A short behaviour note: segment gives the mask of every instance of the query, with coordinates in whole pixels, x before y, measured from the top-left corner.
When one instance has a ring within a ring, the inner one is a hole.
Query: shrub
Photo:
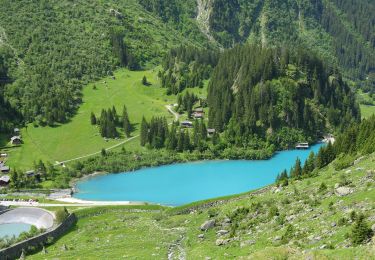
[[[372,235],[372,231],[369,227],[365,220],[365,218],[363,214],[360,214],[357,218],[357,219],[353,227],[352,226],[351,237],[350,235],[353,244],[355,245],[359,245],[364,243],[370,239]]]
[[[293,226],[289,224],[287,227],[285,232],[282,237],[281,241],[283,244],[287,244],[294,236],[295,230]]]
[[[55,212],[56,222],[60,224],[61,223],[69,216],[69,213],[65,207],[60,209],[59,209]]]
[[[327,189],[327,187],[325,183],[323,182],[322,182],[318,190],[319,193],[322,193],[326,191]]]
[[[349,155],[341,155],[334,161],[333,165],[335,170],[339,171],[340,170],[348,168],[348,167],[352,166],[355,159],[353,156]]]

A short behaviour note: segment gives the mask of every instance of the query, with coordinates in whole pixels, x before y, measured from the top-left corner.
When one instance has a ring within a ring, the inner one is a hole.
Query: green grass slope
[[[86,86],[83,90],[83,102],[76,114],[68,123],[58,125],[54,127],[35,127],[32,123],[21,130],[24,143],[18,147],[10,147],[3,150],[9,153],[8,165],[15,168],[27,170],[33,166],[33,162],[41,160],[53,163],[68,160],[98,152],[103,148],[109,148],[118,145],[115,149],[123,146],[128,150],[146,149],[139,146],[139,139],[135,137],[139,134],[140,123],[144,115],[148,120],[153,116],[165,116],[170,122],[175,119],[168,111],[165,106],[172,103],[176,103],[176,96],[170,96],[166,95],[166,89],[161,87],[157,77],[158,67],[154,69],[146,71],[131,71],[123,69],[115,73],[115,80],[111,77],[105,78]],[[99,127],[90,125],[90,115],[92,111],[99,117],[102,109],[107,109],[115,106],[117,113],[121,116],[123,105],[127,106],[128,111],[131,123],[135,126],[130,139],[125,137],[120,128],[121,136],[118,140],[112,139],[107,141],[99,135]],[[197,88],[185,90],[202,96],[206,96],[206,87],[202,89]],[[148,86],[142,85],[142,79],[144,75],[152,85]],[[3,143],[7,142],[4,138]],[[125,142],[127,142],[123,145],[119,145]]]
[[[102,109],[108,109],[115,105],[118,115],[122,113],[123,104],[127,106],[131,123],[134,124],[135,130],[132,134],[132,137],[138,135],[141,120],[143,115],[148,118],[154,115],[159,116],[165,116],[170,119],[174,118],[166,110],[165,105],[175,100],[165,95],[165,89],[160,88],[155,77],[156,72],[152,70],[135,72],[126,70],[121,70],[115,74],[116,80],[109,78],[105,78],[97,82],[90,84],[83,89],[83,102],[76,114],[67,124],[59,125],[55,127],[36,127],[30,124],[26,128],[22,129],[22,133],[24,144],[17,148],[9,150],[9,165],[19,168],[31,167],[33,162],[40,159],[52,162],[71,159],[100,151],[100,149],[110,147],[125,141],[124,137],[118,140],[113,139],[106,142],[100,135],[98,127],[90,125],[90,115],[92,111],[99,117]],[[153,85],[147,87],[142,85],[141,81],[144,74]],[[138,145],[138,141],[134,140],[134,145],[131,141],[127,146]],[[96,89],[92,88],[95,84]]]
[[[353,246],[350,239],[353,225],[352,212],[365,215],[365,219],[369,226],[375,224],[375,154],[363,158],[349,169],[336,171],[332,165],[324,169],[315,177],[291,183],[288,187],[278,190],[272,186],[264,190],[216,201],[209,207],[207,202],[195,203],[188,212],[185,207],[148,212],[129,212],[128,208],[120,207],[98,208],[75,210],[79,217],[77,227],[51,246],[47,247],[47,255],[41,252],[31,256],[27,259],[98,259],[109,258],[116,259],[124,257],[135,259],[166,259],[168,255],[174,260],[181,256],[187,259],[335,259],[373,259],[375,252],[375,239],[361,246]],[[337,194],[337,186],[352,188],[352,193],[342,197]],[[208,220],[215,220],[215,226],[205,231],[200,231],[200,226]],[[323,182],[327,188],[321,188]]]

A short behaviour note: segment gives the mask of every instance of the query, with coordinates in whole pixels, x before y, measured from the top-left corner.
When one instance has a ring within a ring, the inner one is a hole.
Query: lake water
[[[30,231],[31,227],[31,225],[23,223],[12,223],[8,224],[1,224],[0,227],[0,238],[8,237],[10,238],[14,236],[17,237],[23,232],[27,232]]]
[[[77,183],[78,192],[73,197],[85,200],[104,201],[141,201],[175,206],[206,199],[241,193],[260,188],[275,182],[276,176],[284,169],[289,170],[294,164],[298,156],[304,163],[311,151],[317,152],[323,144],[317,144],[306,150],[295,150],[279,152],[272,158],[268,160],[250,161],[206,161],[172,165],[143,169],[129,173],[112,174],[99,176]]]

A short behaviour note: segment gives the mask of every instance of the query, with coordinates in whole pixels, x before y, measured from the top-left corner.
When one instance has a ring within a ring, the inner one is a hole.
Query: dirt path
[[[101,151],[96,152],[71,159],[62,161],[56,161],[55,166],[60,165],[74,161],[75,161],[97,155],[101,153]],[[106,151],[110,151],[111,150],[127,143],[139,137],[141,135],[137,135],[135,136],[130,138],[110,147],[105,149]],[[180,115],[176,112],[173,110],[173,106],[171,105],[166,105],[167,110],[175,117],[175,121],[178,121],[180,117]],[[171,125],[172,123],[168,124]]]

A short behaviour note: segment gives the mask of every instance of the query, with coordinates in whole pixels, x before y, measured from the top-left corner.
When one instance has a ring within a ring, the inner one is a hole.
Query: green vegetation
[[[56,222],[59,224],[63,222],[65,221],[63,220],[66,220],[69,215],[69,213],[65,207],[63,208],[58,209],[55,213]]]
[[[19,147],[8,149],[9,157],[8,163],[11,167],[15,167],[26,170],[32,166],[34,161],[39,161],[39,159],[53,163],[57,161],[62,161],[94,153],[99,151],[103,148],[108,148],[121,143],[126,139],[115,140],[111,138],[107,141],[100,136],[99,128],[90,124],[90,116],[92,112],[97,115],[100,115],[100,110],[109,108],[107,106],[114,106],[117,111],[122,111],[124,104],[126,104],[129,117],[134,128],[131,134],[136,137],[139,133],[140,125],[143,115],[147,118],[158,115],[167,117],[169,119],[173,118],[168,112],[164,105],[175,101],[175,97],[168,97],[163,89],[159,87],[157,76],[157,70],[141,71],[137,72],[125,70],[121,70],[115,73],[116,81],[109,77],[104,79],[90,84],[83,89],[83,102],[76,114],[68,123],[51,127],[40,127],[29,124],[26,128],[22,129],[23,144]],[[140,149],[139,143],[139,139],[132,139],[126,145],[127,150],[134,150]],[[145,74],[153,87],[147,87],[142,85],[141,80]],[[116,129],[124,139],[123,129],[120,127]]]
[[[12,236],[14,237],[8,237],[0,238],[0,249],[6,248],[14,244],[30,238],[38,235],[46,231],[43,229],[37,229],[37,227],[33,226],[31,226],[30,230],[27,232],[22,232],[18,237]]]
[[[165,259],[169,253],[176,257],[183,255],[190,259],[198,259],[209,257],[213,259],[246,257],[261,259],[309,257],[335,259],[349,259],[353,258],[368,259],[374,254],[372,241],[368,245],[369,229],[375,223],[374,218],[375,175],[373,164],[375,153],[366,156],[354,166],[337,172],[331,164],[318,171],[313,177],[301,180],[292,180],[290,185],[282,188],[271,186],[265,189],[236,196],[197,203],[179,208],[153,208],[140,206],[136,209],[124,207],[104,207],[85,209],[73,209],[79,219],[76,227],[54,244],[46,248],[47,254],[42,252],[29,256],[30,259],[59,258],[78,258],[84,255],[88,258],[117,258],[121,256],[132,258],[148,256],[155,259]],[[353,192],[343,196],[338,194],[337,183],[341,183],[343,174],[349,183]],[[208,220],[215,220],[215,225],[206,231],[201,231],[200,226]],[[356,237],[363,238],[358,240],[361,246],[355,246]],[[217,204],[209,204],[217,200]]]
[[[253,143],[256,138],[264,139],[273,144],[279,149],[285,149],[298,142],[307,141],[312,142],[316,140],[326,132],[330,132],[345,127],[350,123],[360,121],[360,111],[350,87],[343,81],[341,74],[329,67],[314,55],[303,50],[292,51],[288,49],[268,49],[255,45],[237,46],[223,53],[220,58],[218,64],[214,70],[208,88],[209,126],[221,132],[225,130],[225,141],[241,146]]]

